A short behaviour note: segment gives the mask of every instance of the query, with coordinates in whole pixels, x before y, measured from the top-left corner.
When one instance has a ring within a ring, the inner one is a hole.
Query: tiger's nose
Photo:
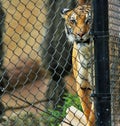
[[[77,33],[78,36],[82,37],[84,34],[85,33]]]

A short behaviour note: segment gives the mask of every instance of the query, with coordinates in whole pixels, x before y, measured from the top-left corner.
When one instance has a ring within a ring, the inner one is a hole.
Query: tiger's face
[[[63,9],[61,14],[62,16],[65,20],[65,29],[66,35],[69,41],[70,42],[74,43],[73,42],[81,43],[86,42],[89,38],[90,40],[90,28],[92,19],[91,10],[91,6],[89,5],[81,5],[83,6],[78,6],[78,7],[72,10],[67,9]]]

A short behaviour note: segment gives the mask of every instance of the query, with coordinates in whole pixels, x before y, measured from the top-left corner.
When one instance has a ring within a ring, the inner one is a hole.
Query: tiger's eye
[[[72,19],[70,21],[71,24],[76,24],[76,20]]]

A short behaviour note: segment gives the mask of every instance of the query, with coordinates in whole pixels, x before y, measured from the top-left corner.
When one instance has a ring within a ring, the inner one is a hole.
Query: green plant
[[[64,100],[65,98],[65,103],[63,107],[62,106],[63,110],[63,114],[65,112],[66,114],[66,109],[71,106],[73,106],[82,111],[82,106],[81,108],[80,100],[78,96],[79,95],[73,95],[69,93],[67,93],[66,95],[65,93]]]
[[[63,119],[65,117],[67,108],[70,108],[68,107],[73,106],[82,111],[82,108],[80,104],[80,100],[78,96],[77,95],[73,95],[69,93],[66,93],[63,98],[65,101],[63,106],[57,106],[57,109],[55,110],[51,109],[46,112],[50,114],[49,115],[44,113],[42,117],[42,121],[48,126],[58,126]]]

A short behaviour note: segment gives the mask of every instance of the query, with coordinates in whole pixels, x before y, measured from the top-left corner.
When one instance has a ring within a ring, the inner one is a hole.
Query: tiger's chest
[[[88,69],[92,66],[89,65],[92,63],[90,63],[92,59],[93,48],[92,45],[90,45],[83,43],[79,43],[81,44],[77,44],[77,51],[78,51],[77,55],[78,65],[80,63],[82,68],[87,69]]]
[[[73,55],[75,51],[76,60],[75,63],[76,64],[72,63],[74,64],[72,65],[77,65],[73,67],[75,68],[77,72],[76,71],[77,75],[76,73],[76,79],[81,83],[84,81],[82,80],[88,81],[86,82],[90,83],[91,86],[95,84],[93,84],[94,82],[94,58],[93,56],[94,48],[93,44],[91,45],[83,43],[78,44],[74,43],[75,44],[74,47],[73,52],[74,50]]]

